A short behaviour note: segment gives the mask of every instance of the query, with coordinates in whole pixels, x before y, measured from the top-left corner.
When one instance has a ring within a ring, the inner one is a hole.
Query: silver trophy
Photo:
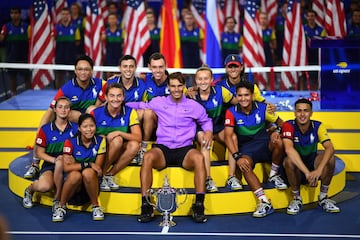
[[[164,183],[162,188],[156,189],[148,189],[147,199],[148,203],[154,207],[159,212],[163,215],[163,221],[159,225],[163,227],[169,227],[177,225],[172,219],[170,214],[176,211],[177,207],[181,205],[185,202],[187,198],[187,194],[185,188],[178,189],[172,188],[169,183],[167,174],[164,178]],[[177,202],[177,195],[182,195],[185,194],[185,199],[180,203]],[[151,203],[150,198],[154,195],[157,199],[156,204]]]

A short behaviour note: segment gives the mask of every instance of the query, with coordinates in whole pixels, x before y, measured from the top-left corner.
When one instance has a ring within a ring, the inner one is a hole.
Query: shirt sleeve
[[[229,90],[224,87],[220,88],[222,89],[222,93],[223,101],[224,103],[228,103],[231,102],[232,98],[233,100],[233,95]]]
[[[282,127],[282,132],[281,134],[283,138],[287,138],[288,139],[293,140],[294,136],[294,130],[293,125],[288,122],[285,122]]]
[[[40,128],[40,129],[37,136],[36,140],[36,144],[39,146],[42,146],[40,147],[46,148],[46,136],[42,128]]]
[[[106,153],[106,140],[103,136],[97,153],[97,155],[98,155]]]
[[[227,110],[225,114],[225,127],[234,127],[235,125],[235,119],[231,111],[229,110]]]
[[[73,147],[71,142],[68,138],[66,141],[65,139],[63,150],[63,154],[72,155],[73,151]]]
[[[129,126],[137,125],[140,124],[137,112],[135,109],[132,109],[130,115]]]
[[[264,102],[265,100],[266,99],[262,96],[260,91],[257,85],[255,83],[254,85],[254,100],[258,102]]]
[[[319,141],[320,143],[324,143],[326,141],[330,140],[330,137],[328,135],[327,130],[323,124],[320,124],[319,128],[318,129],[318,133]]]

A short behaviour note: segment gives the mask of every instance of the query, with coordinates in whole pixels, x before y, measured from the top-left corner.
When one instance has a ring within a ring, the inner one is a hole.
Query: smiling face
[[[90,80],[93,74],[93,70],[89,62],[85,60],[82,60],[78,61],[75,67],[75,71],[76,79],[81,82],[86,82]]]
[[[197,86],[201,91],[205,91],[209,89],[211,85],[212,80],[213,80],[211,72],[208,70],[201,70],[197,72],[195,76],[195,81]]]
[[[249,110],[249,107],[250,109],[252,103],[253,95],[250,90],[244,87],[239,87],[238,89],[237,87],[236,97],[242,109],[246,109]]]
[[[136,68],[136,64],[134,60],[133,59],[130,59],[126,60],[122,60],[120,66],[119,66],[122,78],[125,80],[129,80],[128,81],[133,79],[135,75]]]
[[[160,82],[161,83],[165,81],[167,77],[166,74],[165,69],[166,71],[166,64],[164,60],[165,59],[159,58],[161,59],[151,59],[149,64],[149,68],[151,71],[156,82]]]
[[[297,103],[295,107],[295,118],[298,125],[305,125],[309,123],[313,112],[312,113],[312,109],[310,105],[306,103]]]
[[[174,101],[177,102],[181,100],[183,95],[183,91],[185,86],[182,82],[175,78],[170,78],[168,85],[168,88],[171,96]]]
[[[81,134],[81,137],[83,141],[87,141],[93,138],[95,134],[96,130],[96,126],[95,122],[93,118],[89,116],[82,120],[78,128],[78,130]]]
[[[108,104],[109,108],[115,109],[119,109],[122,105],[124,101],[124,97],[125,98],[123,89],[118,87],[110,87],[106,95],[106,100]]]

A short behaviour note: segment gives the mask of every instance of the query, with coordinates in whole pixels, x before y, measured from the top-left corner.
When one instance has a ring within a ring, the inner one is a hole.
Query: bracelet
[[[233,157],[237,162],[238,158],[239,160],[242,155],[242,153],[238,152],[234,152],[236,153],[232,154]]]

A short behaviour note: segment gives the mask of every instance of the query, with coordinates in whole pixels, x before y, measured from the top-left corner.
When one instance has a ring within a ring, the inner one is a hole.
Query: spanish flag
[[[164,0],[161,11],[161,19],[162,21],[160,37],[160,51],[165,57],[167,63],[167,67],[172,68],[178,68],[182,67],[182,62],[180,40],[179,18],[179,14],[177,6],[177,0]]]

